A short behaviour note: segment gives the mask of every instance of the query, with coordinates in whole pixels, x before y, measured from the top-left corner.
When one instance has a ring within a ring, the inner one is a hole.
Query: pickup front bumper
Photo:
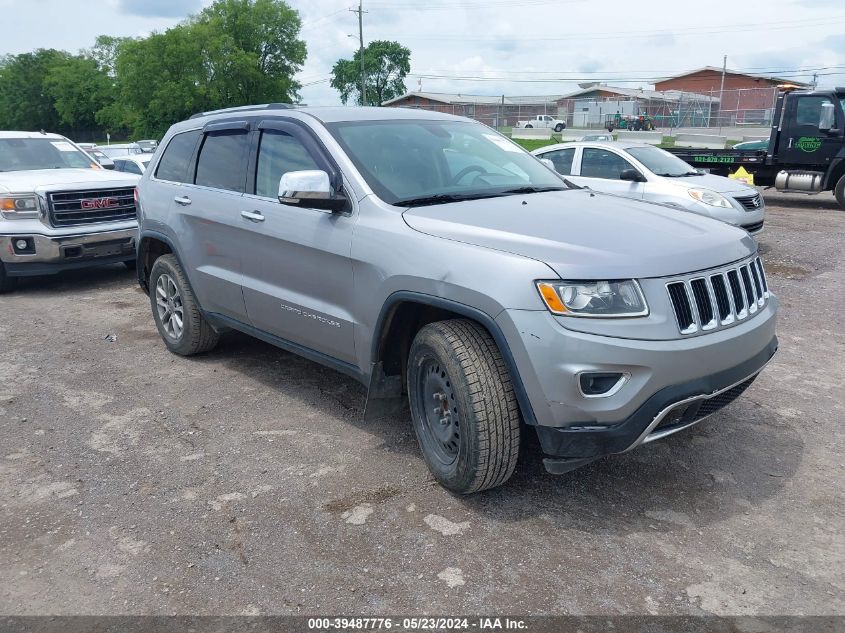
[[[9,277],[18,277],[54,274],[64,270],[134,260],[138,232],[137,228],[130,228],[92,233],[61,235],[48,235],[33,233],[0,234],[0,259]]]

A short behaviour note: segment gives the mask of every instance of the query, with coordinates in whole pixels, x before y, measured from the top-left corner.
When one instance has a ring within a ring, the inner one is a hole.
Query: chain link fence
[[[645,90],[633,95],[591,96],[568,97],[564,95],[526,96],[453,95],[430,93],[410,94],[391,106],[429,110],[472,118],[495,128],[509,128],[524,125],[539,116],[548,116],[565,123],[567,127],[579,129],[605,129],[610,122],[617,129],[633,125],[636,119],[647,118],[657,129],[736,127],[766,127],[771,125],[777,93],[777,88],[738,89],[697,93],[674,91],[658,92]],[[534,127],[546,125],[533,123]]]

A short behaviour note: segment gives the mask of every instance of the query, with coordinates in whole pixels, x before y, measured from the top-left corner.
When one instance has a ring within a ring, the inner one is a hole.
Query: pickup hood
[[[425,234],[516,254],[544,262],[563,279],[614,279],[660,277],[686,273],[718,266],[749,256],[756,251],[756,243],[746,232],[724,223],[687,212],[630,199],[583,190],[570,190],[478,200],[412,208],[404,212],[403,217],[410,227]]]
[[[105,170],[82,168],[67,169],[33,170],[0,172],[0,192],[11,193],[27,193],[56,190],[60,188],[69,190],[104,187],[134,187],[141,177],[130,174]]]
[[[705,175],[673,178],[664,178],[668,182],[677,184],[687,188],[702,188],[733,196],[751,196],[756,194],[757,190],[736,180],[732,180],[728,178],[711,174],[703,174]]]

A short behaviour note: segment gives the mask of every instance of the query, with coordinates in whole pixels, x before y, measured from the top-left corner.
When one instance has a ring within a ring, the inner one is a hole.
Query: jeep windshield
[[[488,127],[475,123],[460,121],[390,120],[374,121],[339,122],[327,126],[374,192],[387,203],[398,206],[413,206],[565,189],[569,188],[563,179],[513,142]]]
[[[8,138],[0,139],[0,171],[16,171],[73,168],[90,168],[94,165],[92,159],[66,140],[59,138]]]

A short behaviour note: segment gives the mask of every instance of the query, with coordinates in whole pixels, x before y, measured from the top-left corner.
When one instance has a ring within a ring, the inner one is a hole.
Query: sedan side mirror
[[[545,166],[553,171],[556,171],[555,166],[552,160],[545,158],[540,158],[540,162],[544,164]]]
[[[629,168],[622,171],[619,176],[619,179],[624,181],[639,182],[645,182],[645,178],[640,172],[633,168]]]
[[[280,203],[288,205],[327,210],[334,212],[339,212],[345,209],[349,200],[342,194],[335,193],[332,188],[328,173],[321,170],[302,170],[288,172],[282,175],[279,185],[278,198]]]

